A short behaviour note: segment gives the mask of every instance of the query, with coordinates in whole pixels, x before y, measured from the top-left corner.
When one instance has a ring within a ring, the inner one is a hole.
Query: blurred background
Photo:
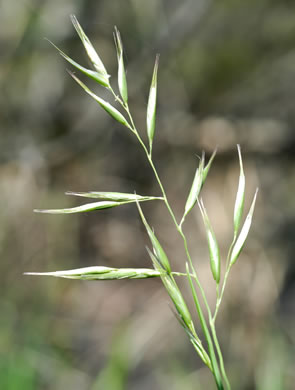
[[[203,191],[203,198],[225,258],[232,236],[232,216],[239,171],[236,144],[241,144],[246,174],[246,211],[250,205],[256,186],[260,189],[253,225],[244,251],[232,271],[217,324],[218,332],[233,390],[294,390],[295,294],[294,236],[295,228],[295,131],[295,2],[286,0],[218,0],[149,0],[62,0],[0,0],[0,100],[1,130],[0,155],[0,388],[7,390],[128,390],[177,390],[216,389],[210,373],[202,364],[173,315],[168,297],[159,280],[92,282],[22,276],[25,271],[50,271],[98,265],[121,267],[150,267],[150,262],[144,246],[149,243],[134,205],[80,215],[55,216],[34,214],[33,208],[62,208],[82,204],[81,200],[65,196],[64,191],[115,191],[154,195],[161,194],[143,153],[128,130],[115,122],[65,73],[70,67],[44,37],[49,39],[82,65],[87,65],[87,59],[80,41],[71,24],[69,14],[75,14],[103,60],[115,89],[117,66],[112,32],[115,24],[120,29],[124,44],[131,111],[144,139],[146,106],[155,55],[160,52],[158,112],[154,151],[154,160],[178,219],[180,219],[200,155],[204,149],[207,158],[218,145],[218,153]],[[144,211],[169,256],[175,270],[184,271],[184,250],[166,211],[160,201],[143,205]],[[185,226],[191,252],[210,301],[213,306],[215,290],[210,271],[204,229],[197,208],[187,220]],[[101,97],[114,102],[105,89],[80,76]],[[191,300],[186,284],[180,281],[187,297]]]

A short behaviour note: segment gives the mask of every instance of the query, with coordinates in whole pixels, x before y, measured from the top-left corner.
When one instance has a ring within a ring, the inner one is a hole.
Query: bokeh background
[[[33,208],[57,208],[78,205],[79,200],[64,195],[65,191],[108,190],[158,195],[159,191],[143,153],[127,130],[115,122],[74,83],[65,70],[70,67],[44,38],[48,38],[79,62],[86,65],[87,59],[69,18],[70,13],[76,15],[101,56],[116,88],[116,57],[112,33],[115,24],[121,32],[124,43],[131,110],[144,138],[146,104],[155,55],[160,52],[158,113],[154,152],[154,159],[176,214],[180,218],[200,154],[204,149],[208,157],[218,144],[218,154],[203,191],[203,197],[224,256],[232,238],[232,216],[239,171],[236,144],[241,144],[247,181],[246,204],[248,209],[256,186],[260,188],[253,226],[244,251],[232,272],[217,325],[229,375],[235,390],[293,390],[295,378],[294,350],[295,334],[294,234],[295,210],[295,131],[295,2],[288,0],[196,0],[98,0],[22,0],[16,1],[0,0],[0,113],[1,117],[0,174],[0,388],[7,390],[76,390],[215,389],[209,370],[203,367],[173,315],[168,298],[159,280],[96,282],[69,281],[61,279],[22,276],[24,271],[50,271],[96,265],[124,267],[149,267],[150,263],[145,247],[148,241],[134,205],[80,215],[56,216],[33,214]],[[144,205],[144,211],[166,250],[175,269],[184,271],[184,255],[182,245],[162,204],[155,202]],[[212,305],[215,291],[210,272],[204,230],[197,210],[188,218],[185,226],[194,260]],[[87,80],[88,84],[102,97],[112,100],[105,90]],[[180,281],[190,300],[186,284]]]

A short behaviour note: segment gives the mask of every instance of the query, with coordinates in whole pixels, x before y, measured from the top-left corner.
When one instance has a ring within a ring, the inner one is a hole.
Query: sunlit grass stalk
[[[166,193],[159,176],[151,157],[151,154],[146,147],[139,134],[134,124],[133,120],[131,120],[133,126],[133,130],[138,140],[145,152],[147,158],[154,173],[162,193],[164,201],[172,219],[178,232],[183,240],[186,255],[192,269],[193,275],[200,290],[206,307],[208,312],[209,317],[211,318],[211,313],[204,290],[195,271],[189,251],[187,244],[187,240],[185,234],[183,233],[182,226],[184,219],[178,224],[174,213],[171,207],[167,197]],[[218,389],[222,390],[223,386],[215,353],[211,337],[204,316],[203,312],[196,293],[194,295],[194,299],[196,306],[199,319],[208,345],[209,353],[212,365],[212,370]],[[128,103],[120,102],[128,114],[128,116],[131,116],[129,110]],[[199,194],[201,187],[202,184],[196,186]],[[223,369],[224,375],[226,375],[224,370],[224,366]],[[192,291],[195,291],[192,285]],[[114,90],[112,91],[115,96]],[[186,211],[187,214],[190,210]],[[207,177],[208,170],[206,174]],[[231,387],[226,387],[229,389]],[[201,173],[202,176],[202,170]]]
[[[223,279],[221,275],[221,260],[217,238],[214,233],[208,214],[200,195],[203,186],[216,154],[216,149],[206,165],[204,152],[198,166],[185,204],[183,216],[178,222],[154,163],[152,154],[156,123],[157,93],[159,57],[157,54],[152,77],[147,105],[146,126],[147,146],[136,126],[128,104],[128,91],[124,60],[124,51],[120,33],[116,27],[114,34],[118,65],[118,95],[110,85],[109,76],[103,63],[76,18],[72,16],[72,21],[85,49],[94,70],[89,69],[79,64],[54,45],[65,60],[82,73],[108,90],[121,107],[121,111],[94,93],[74,73],[68,72],[83,90],[98,103],[101,108],[114,119],[128,129],[137,140],[143,150],[160,189],[161,196],[146,196],[128,193],[96,191],[84,192],[67,192],[67,195],[98,199],[96,202],[88,203],[73,208],[36,210],[36,212],[55,214],[62,214],[86,212],[119,206],[131,203],[136,203],[141,218],[151,242],[152,250],[147,248],[154,269],[131,268],[91,267],[65,271],[43,272],[31,272],[26,274],[35,275],[42,275],[85,280],[144,279],[154,277],[160,277],[173,303],[176,316],[203,362],[212,372],[218,390],[230,389],[230,385],[225,369],[223,356],[216,333],[215,323],[231,268],[235,263],[246,241],[252,221],[257,192],[255,194],[249,212],[241,229],[245,192],[245,178],[240,147],[238,144],[238,153],[240,168],[239,181],[234,209],[233,228],[233,240],[228,252]],[[214,312],[210,307],[188,247],[188,242],[182,227],[186,218],[197,203],[203,219],[207,239],[212,276],[216,286],[217,297]],[[165,205],[176,229],[182,240],[186,257],[186,273],[174,271],[164,249],[141,209],[140,202],[162,200]],[[201,338],[197,333],[192,315],[174,276],[186,277],[191,291],[196,311],[208,349],[203,346]],[[201,309],[204,304],[205,310]]]

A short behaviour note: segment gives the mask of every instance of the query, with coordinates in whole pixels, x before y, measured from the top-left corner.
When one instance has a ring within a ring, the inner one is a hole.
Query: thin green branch
[[[231,253],[235,243],[236,239],[236,233],[233,238],[232,242],[229,249],[226,261],[226,269],[224,279],[223,281],[221,290],[218,289],[216,305],[215,310],[213,317],[213,322],[215,323],[218,312],[221,304],[225,289],[227,281],[231,267],[230,264],[230,259]]]
[[[179,276],[187,275],[192,289],[194,301],[203,331],[205,337],[208,345],[209,353],[212,366],[212,370],[218,389],[219,390],[223,390],[224,388],[220,374],[219,367],[215,354],[214,345],[217,341],[211,310],[204,290],[193,265],[192,259],[189,251],[186,237],[182,229],[182,225],[185,218],[183,217],[180,223],[178,223],[168,200],[167,195],[152,159],[151,152],[150,153],[138,132],[129,109],[128,103],[121,100],[115,93],[111,87],[109,89],[115,98],[121,105],[127,114],[131,124],[133,132],[145,153],[162,193],[164,202],[176,228],[183,241],[185,251],[192,273],[185,274],[178,272],[173,272],[174,275]],[[199,302],[198,297],[192,282],[192,278],[194,279],[201,293],[208,315],[210,325],[213,324],[213,329],[211,328],[213,338],[213,342],[203,313],[203,312]],[[227,390],[230,390],[225,372],[220,348],[219,345],[215,345],[218,353],[221,367],[220,368],[227,386]]]
[[[220,368],[226,387],[227,390],[231,390],[231,387],[225,370],[223,358],[219,343],[217,336],[214,322],[212,318],[210,320],[210,326],[214,342],[217,352],[219,359],[220,364]]]
[[[223,390],[223,386],[220,374],[219,367],[217,362],[214,348],[211,336],[207,326],[207,324],[202,312],[195,288],[193,284],[192,279],[189,272],[189,267],[187,263],[187,275],[191,289],[198,316],[199,317],[203,332],[205,336],[208,346],[209,355],[212,363],[212,370],[218,389]]]
[[[164,188],[150,154],[148,150],[138,132],[129,109],[128,103],[124,103],[115,93],[110,86],[110,90],[115,98],[121,105],[128,115],[129,118],[132,125],[133,131],[143,149],[145,153],[149,163],[153,171],[163,196],[165,204],[172,219],[178,232],[183,240],[186,255],[193,273],[193,276],[201,292],[206,308],[208,312],[208,316],[211,316],[211,311],[203,288],[195,271],[190,254],[188,247],[186,236],[183,232],[181,224],[182,223],[178,224],[174,213],[169,203],[166,192]]]

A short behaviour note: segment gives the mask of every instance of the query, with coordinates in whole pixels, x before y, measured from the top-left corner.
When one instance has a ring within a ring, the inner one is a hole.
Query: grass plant
[[[126,279],[157,277],[161,278],[164,286],[173,303],[175,315],[202,361],[211,372],[215,380],[217,389],[232,389],[225,369],[223,356],[219,343],[215,326],[230,271],[238,258],[247,238],[251,224],[257,195],[256,191],[250,208],[243,223],[242,222],[244,208],[245,190],[245,178],[240,146],[237,147],[240,168],[240,172],[233,214],[233,237],[224,266],[221,260],[219,246],[200,193],[214,159],[216,150],[206,164],[204,152],[199,161],[186,202],[182,218],[178,221],[170,204],[167,195],[157,171],[152,155],[156,124],[157,88],[157,76],[160,56],[156,57],[147,104],[146,127],[146,143],[136,126],[129,108],[127,82],[124,61],[123,45],[119,31],[115,28],[114,37],[118,63],[118,94],[111,85],[110,77],[103,63],[76,18],[72,15],[71,20],[82,42],[93,69],[86,68],[70,58],[65,53],[55,46],[63,58],[79,71],[99,84],[110,92],[114,99],[114,103],[107,102],[90,90],[73,72],[69,72],[73,79],[111,116],[118,122],[128,129],[130,135],[136,138],[145,155],[157,181],[161,195],[159,197],[116,192],[67,192],[68,195],[95,199],[95,202],[87,203],[74,208],[46,210],[34,210],[38,212],[56,214],[78,213],[115,207],[130,203],[135,203],[150,240],[151,249],[146,248],[153,267],[149,269],[97,267],[82,268],[74,270],[38,273],[26,273],[32,275],[46,275],[65,278],[88,280],[101,280]],[[210,307],[193,260],[190,253],[186,236],[183,230],[185,219],[194,207],[198,207],[202,217],[207,238],[211,272],[216,285],[216,303],[214,308]],[[186,259],[184,264],[186,272],[177,272],[172,269],[170,261],[155,232],[148,222],[143,212],[141,204],[147,201],[161,201],[166,206],[176,230],[183,242]],[[176,277],[182,277],[186,278],[191,291],[196,312],[203,332],[203,337],[197,333],[192,314],[176,281]]]

